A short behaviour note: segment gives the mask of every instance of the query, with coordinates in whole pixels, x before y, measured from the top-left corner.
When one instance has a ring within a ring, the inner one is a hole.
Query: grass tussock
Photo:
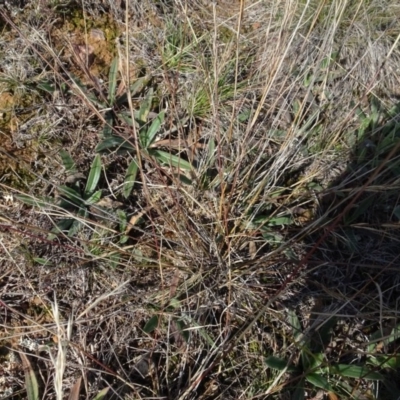
[[[44,0],[14,3],[8,1],[0,13],[0,303],[2,310],[0,340],[0,399],[148,399],[338,399],[397,399],[399,395],[398,259],[400,138],[399,66],[400,8],[395,1],[194,1],[101,1],[63,2]]]

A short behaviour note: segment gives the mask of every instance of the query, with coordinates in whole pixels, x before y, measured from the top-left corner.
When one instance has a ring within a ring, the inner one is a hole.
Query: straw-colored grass
[[[245,399],[398,398],[398,293],[399,163],[399,70],[400,6],[393,1],[269,1],[100,1],[64,2],[37,0],[18,5],[8,3],[0,12],[0,309],[0,370],[5,372],[0,384],[0,398],[81,399]]]

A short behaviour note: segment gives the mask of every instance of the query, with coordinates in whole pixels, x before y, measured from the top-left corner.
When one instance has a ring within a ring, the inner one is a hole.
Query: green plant
[[[153,148],[153,144],[160,133],[165,117],[165,110],[158,113],[152,111],[156,102],[153,88],[148,89],[137,109],[131,110],[132,101],[129,101],[128,96],[132,97],[143,92],[151,80],[148,76],[139,78],[122,94],[118,96],[118,70],[119,60],[117,56],[110,65],[108,93],[97,96],[87,91],[85,87],[75,78],[75,82],[88,100],[97,108],[99,113],[106,109],[104,117],[104,127],[101,134],[100,141],[96,147],[96,153],[107,153],[111,151],[116,151],[120,153],[134,155],[127,168],[122,193],[125,198],[129,197],[133,188],[139,168],[139,157],[135,154],[138,149],[146,155],[153,158],[161,165],[166,165],[185,170],[191,170],[192,166],[189,162],[176,155],[157,149]],[[122,124],[126,124],[133,135],[127,136],[121,132],[119,128]],[[138,140],[137,145],[134,143],[136,135]]]
[[[92,163],[86,183],[83,190],[81,188],[81,179],[78,178],[71,186],[62,185],[58,189],[62,198],[59,204],[60,207],[75,213],[76,218],[66,218],[57,223],[57,225],[53,231],[55,233],[68,231],[68,236],[72,236],[78,232],[83,225],[83,220],[89,216],[89,207],[95,204],[101,199],[102,193],[101,189],[96,190],[101,174],[101,160],[100,155],[96,155]],[[77,174],[73,160],[67,152],[61,150],[60,154],[66,169],[68,173]]]
[[[375,371],[389,368],[396,371],[400,366],[400,356],[396,354],[390,355],[376,355],[378,343],[388,345],[399,339],[400,325],[395,326],[389,336],[383,337],[381,330],[371,335],[367,355],[363,362],[357,364],[350,364],[330,362],[325,352],[331,340],[331,330],[336,325],[337,319],[334,315],[330,317],[317,329],[308,334],[302,332],[301,325],[294,311],[289,312],[288,322],[292,330],[294,346],[299,350],[300,357],[297,366],[289,360],[271,355],[265,358],[266,366],[282,373],[286,372],[292,375],[291,381],[296,382],[294,389],[294,398],[299,399],[304,398],[306,382],[315,388],[347,396],[352,391],[348,383],[352,379],[360,379],[376,381],[381,381],[386,385],[390,386],[390,382],[386,381],[383,373]]]
[[[17,195],[19,199],[29,205],[38,206],[43,209],[54,206],[67,212],[69,216],[58,221],[49,235],[49,239],[54,238],[57,234],[62,232],[68,234],[68,236],[73,236],[82,228],[84,221],[90,214],[89,208],[97,203],[101,199],[102,193],[102,189],[96,189],[101,175],[101,160],[100,155],[96,155],[92,163],[86,183],[82,190],[82,180],[84,176],[78,173],[75,163],[69,154],[65,151],[61,149],[60,155],[69,178],[73,182],[70,186],[62,185],[58,187],[60,198],[56,199],[47,197],[35,198],[25,195]]]

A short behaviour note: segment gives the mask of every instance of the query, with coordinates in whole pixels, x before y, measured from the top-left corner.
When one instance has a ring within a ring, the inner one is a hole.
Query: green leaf
[[[314,370],[321,367],[324,361],[325,357],[324,353],[312,353],[308,356],[310,356],[310,364],[309,368]]]
[[[42,208],[48,207],[50,205],[54,202],[52,198],[47,197],[35,198],[31,196],[20,194],[18,194],[14,196],[19,200],[28,205],[37,207]]]
[[[76,219],[74,219],[72,224],[69,230],[67,235],[68,237],[72,237],[76,235],[82,228],[83,227],[83,223],[80,220]]]
[[[96,189],[101,173],[101,158],[99,154],[98,153],[95,157],[90,170],[88,179],[86,185],[85,191],[85,195],[89,195]]]
[[[103,389],[92,398],[92,400],[105,400],[106,397],[110,389],[110,387],[107,387]]]
[[[304,379],[301,379],[299,383],[297,384],[292,396],[291,395],[291,400],[304,400],[305,398],[305,392],[304,383]]]
[[[307,371],[312,369],[312,367],[314,364],[314,360],[313,355],[307,345],[303,343],[303,345],[300,353],[301,365],[303,371]]]
[[[328,382],[326,378],[318,374],[314,373],[310,373],[304,378],[315,387],[323,389],[327,391],[333,391],[331,386]]]
[[[119,226],[120,232],[124,232],[127,226],[127,216],[125,211],[118,209],[116,212],[119,222]]]
[[[295,311],[293,310],[288,310],[288,317],[287,317],[289,325],[292,329],[293,333],[293,335],[296,341],[302,336],[302,331],[300,322],[298,317],[297,316]]]
[[[157,117],[152,121],[152,123],[149,128],[145,131],[143,135],[142,144],[145,149],[148,149],[150,145],[154,142],[155,139],[159,129],[161,126],[164,120],[165,116],[165,112],[164,111],[160,113],[159,113]]]
[[[158,327],[159,323],[159,319],[158,315],[154,315],[154,316],[150,318],[150,319],[145,325],[143,329],[145,333],[150,333],[152,332]]]
[[[336,374],[345,377],[370,380],[383,380],[383,376],[380,373],[372,371],[366,366],[361,366],[342,364],[338,364],[336,365],[331,365],[329,368],[329,372],[332,374]]]
[[[57,235],[58,233],[67,232],[70,228],[72,225],[75,219],[69,218],[65,219],[61,219],[51,231],[52,232],[48,235],[48,239],[50,240],[54,239]]]
[[[37,88],[44,91],[49,93],[52,94],[55,92],[55,85],[49,81],[43,80],[38,83]]]
[[[84,200],[81,196],[79,192],[72,188],[63,185],[58,188],[58,190],[61,195],[70,200],[76,205],[80,206],[84,204]]]
[[[145,98],[142,102],[140,106],[138,118],[139,121],[146,124],[148,115],[151,110],[152,103],[154,90],[152,89],[154,88],[150,88]]]
[[[184,160],[179,157],[163,151],[159,150],[150,149],[149,154],[155,157],[160,163],[186,170],[190,170],[192,169],[192,165],[188,162]]]
[[[384,344],[388,345],[389,344],[395,341],[400,338],[400,324],[398,324],[392,329],[391,333],[388,337],[384,339]]]
[[[112,62],[111,65],[109,75],[109,84],[108,97],[108,101],[110,106],[113,106],[115,99],[116,91],[117,79],[119,63],[119,58],[115,57]]]
[[[60,154],[61,159],[65,169],[68,174],[74,174],[78,172],[76,168],[76,165],[74,161],[68,152],[62,149],[59,154]]]
[[[269,228],[264,227],[262,228],[261,229],[261,233],[265,241],[273,245],[281,244],[283,242],[284,238],[282,234],[275,232],[274,232]]]
[[[336,325],[337,319],[336,317],[331,317],[324,322],[324,323],[319,329],[312,332],[310,339],[310,346],[311,350],[314,354],[316,353],[323,352],[323,349],[327,346],[330,341],[332,328]]]
[[[86,208],[82,208],[78,211],[76,219],[73,219],[73,222],[71,226],[68,231],[68,236],[71,237],[75,236],[82,228],[83,227],[83,223],[82,219],[83,219],[87,218],[88,214],[88,210]]]
[[[87,205],[91,205],[96,203],[101,199],[102,191],[101,189],[95,192],[85,200],[85,204]]]
[[[113,135],[113,131],[114,119],[113,112],[114,111],[110,110],[106,112],[104,117],[105,121],[105,122],[102,133],[101,134],[102,139],[106,139],[112,137]]]
[[[281,226],[293,224],[293,220],[292,217],[284,216],[280,216],[282,217],[273,217],[268,220],[267,225],[270,226]]]
[[[245,122],[250,118],[251,114],[251,109],[249,108],[245,108],[238,116],[238,117],[239,122]]]
[[[286,360],[284,359],[273,356],[269,356],[265,359],[265,363],[266,363],[268,367],[281,371],[285,369],[288,365]]]
[[[119,252],[115,252],[110,255],[108,261],[110,262],[110,266],[114,269],[117,268],[120,263],[121,255],[121,253]],[[120,242],[122,241],[119,242],[122,244],[124,244]]]
[[[389,355],[387,356],[377,356],[379,357],[370,356],[368,359],[368,363],[378,367],[381,369],[388,368],[395,370],[399,369],[400,367],[400,355],[395,355],[391,356]]]
[[[138,165],[135,159],[133,159],[129,165],[125,176],[123,190],[123,194],[124,198],[128,198],[130,195],[134,186],[138,170]]]
[[[273,356],[268,356],[265,360],[266,365],[270,368],[275,369],[281,371],[285,370],[287,368],[288,373],[289,372],[294,372],[297,370],[294,366],[288,365],[287,361],[284,359]]]
[[[180,174],[175,175],[177,176],[180,181],[184,184],[188,185],[192,185],[193,184],[192,180],[185,176],[186,175]]]
[[[97,146],[95,150],[97,153],[101,153],[105,151],[106,150],[112,150],[110,149],[120,148],[125,149],[129,151],[133,151],[135,150],[133,146],[125,139],[119,136],[113,136],[104,140],[100,143]]]
[[[186,343],[190,342],[189,341],[189,332],[186,325],[182,319],[177,319],[176,322],[176,324],[180,334],[181,334]]]
[[[145,76],[136,80],[136,82],[131,85],[130,88],[130,94],[132,97],[136,95],[142,91],[149,82],[151,78],[150,76]],[[128,93],[127,90],[124,94],[117,99],[117,105],[122,105],[128,102]]]
[[[215,152],[216,146],[214,138],[211,138],[208,143],[208,148],[207,161],[207,165],[209,168],[213,166],[215,163]]]
[[[23,368],[25,375],[25,384],[27,395],[27,400],[39,400],[39,388],[37,379],[34,371],[28,358],[24,353],[20,352],[19,354],[22,362]]]

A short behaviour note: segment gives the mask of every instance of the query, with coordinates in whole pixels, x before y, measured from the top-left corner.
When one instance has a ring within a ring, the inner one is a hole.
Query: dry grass
[[[28,375],[37,377],[38,398],[55,399],[101,398],[126,399],[175,399],[398,398],[398,319],[399,137],[399,7],[395,1],[216,1],[129,1],[87,1],[66,3],[40,0],[1,9],[0,62],[0,177],[0,304],[1,308],[0,355],[0,399],[36,398],[30,393]],[[124,137],[128,152],[117,146],[101,153],[101,173],[90,191],[92,164],[106,131],[116,140]],[[143,137],[146,127],[130,122],[144,109],[149,127],[164,109],[165,120],[148,148]],[[133,158],[139,166],[131,194],[126,196],[127,170]],[[62,219],[75,220],[76,231],[53,232]],[[112,63],[117,55],[116,102],[111,101]],[[63,185],[74,189],[84,199],[80,210],[75,204]],[[68,171],[61,150],[67,151],[76,164]],[[146,76],[143,90],[134,91],[132,84]],[[143,108],[152,89],[155,94],[147,109]],[[171,153],[180,164],[160,158]],[[99,199],[88,199],[99,188]]]

